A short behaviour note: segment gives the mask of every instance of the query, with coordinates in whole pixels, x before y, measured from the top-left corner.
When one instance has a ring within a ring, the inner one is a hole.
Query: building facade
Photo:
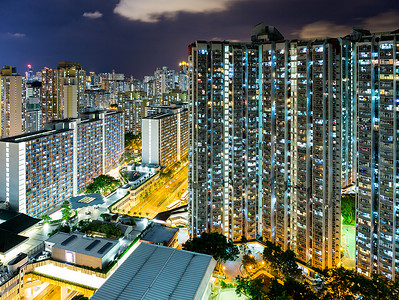
[[[17,73],[15,68],[11,66],[6,66],[0,70],[0,137],[4,138],[21,134],[25,131],[25,102],[26,98],[23,92],[24,90],[24,83],[22,79],[22,76]]]
[[[190,196],[189,207],[191,234],[196,235],[204,231],[218,231],[234,241],[262,239],[276,243],[284,249],[293,249],[300,260],[320,269],[335,266],[340,260],[341,213],[340,208],[341,190],[354,182],[355,145],[353,135],[355,131],[354,90],[351,68],[353,56],[352,42],[343,39],[285,40],[275,28],[261,25],[254,29],[251,43],[208,42],[196,42],[189,47],[189,62],[192,68],[189,93],[190,104],[189,171],[189,184]]]
[[[172,107],[155,107],[151,109],[154,113],[151,113],[146,117],[142,119],[142,160],[143,164],[153,164],[168,168],[187,157],[188,153],[188,110],[180,106],[174,106]]]
[[[123,152],[124,143],[123,114],[118,112],[97,112],[85,115],[78,119],[69,119],[57,121],[47,124],[44,130],[11,137],[0,140],[0,199],[9,203],[13,209],[31,216],[40,216],[56,208],[71,197],[76,196],[79,190],[87,186],[92,178],[105,173],[117,164]]]
[[[26,97],[25,126],[25,132],[30,133],[28,132],[33,132],[41,130],[42,126],[42,114],[40,97],[42,84],[38,81],[33,81],[26,84]]]
[[[57,90],[58,92],[57,81],[57,70],[52,69],[48,68],[44,68],[41,73],[42,86],[41,93],[41,99],[42,121],[42,126],[46,125],[45,124],[53,121],[62,118],[62,112],[61,105],[59,100]]]
[[[129,132],[135,135],[141,134],[142,127],[142,119],[145,115],[145,110],[150,101],[146,96],[144,92],[127,92],[118,94],[118,107],[121,107],[124,113],[124,124],[125,132]]]
[[[357,98],[358,146],[358,158],[357,183],[358,189],[357,200],[356,263],[357,271],[366,276],[376,273],[382,274],[392,279],[399,279],[399,229],[398,225],[399,181],[398,138],[399,84],[399,32],[372,34],[363,34],[356,43],[357,63],[357,78],[358,83]]]
[[[83,113],[85,108],[85,102],[84,96],[86,85],[86,73],[80,64],[75,62],[64,61],[60,61],[57,70],[57,94],[58,102],[62,110],[62,114],[63,118],[77,118],[79,114]]]

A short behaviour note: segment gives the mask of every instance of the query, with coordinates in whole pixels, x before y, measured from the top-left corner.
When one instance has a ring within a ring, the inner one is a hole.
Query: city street
[[[141,217],[147,217],[151,219],[155,217],[159,212],[168,210],[167,206],[179,199],[177,195],[181,192],[181,195],[188,187],[188,169],[187,165],[185,165],[175,174],[173,178],[169,181],[162,187],[144,199],[134,207],[130,210],[129,215],[134,215],[134,213],[141,213]]]

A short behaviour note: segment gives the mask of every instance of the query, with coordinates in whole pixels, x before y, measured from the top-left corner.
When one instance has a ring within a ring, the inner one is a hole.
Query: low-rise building
[[[216,263],[212,256],[183,250],[145,243],[141,243],[125,261],[92,296],[91,300],[136,299],[162,299],[185,300],[193,299],[197,300],[208,299],[211,292],[211,279]]]
[[[0,209],[0,261],[5,262],[10,260],[15,257],[18,253],[26,250],[26,244],[29,240],[29,232],[36,224],[40,222],[40,219],[33,218],[27,215],[6,210]]]
[[[179,229],[177,228],[170,227],[157,223],[152,223],[151,226],[146,232],[141,239],[142,242],[165,246],[174,248],[178,246],[178,235]]]
[[[98,237],[94,238],[87,237],[80,233],[68,233],[58,232],[47,240],[45,242],[45,249],[51,253],[51,257],[55,260],[82,266],[87,266],[87,267],[103,269],[107,267],[115,258],[119,254],[120,244],[118,240],[107,239]]]

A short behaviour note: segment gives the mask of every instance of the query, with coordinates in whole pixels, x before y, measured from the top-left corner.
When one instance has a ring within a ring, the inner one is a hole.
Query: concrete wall
[[[77,118],[78,114],[77,112],[78,110],[78,100],[77,85],[65,85],[64,88],[64,118]]]
[[[159,120],[155,119],[143,119],[142,122],[142,164],[155,164],[159,165]]]
[[[76,264],[77,265],[90,267],[95,268],[102,268],[102,262],[101,258],[96,257],[78,253],[70,251],[66,251],[66,250],[53,247],[52,250],[52,258],[56,260],[63,261],[70,263]],[[73,259],[72,261],[67,261],[66,253],[68,252],[72,253]]]
[[[0,142],[0,170],[6,170],[0,173],[0,199],[9,202],[12,209],[16,210],[22,213],[26,213],[26,171],[25,164],[26,166],[25,143],[16,143]]]

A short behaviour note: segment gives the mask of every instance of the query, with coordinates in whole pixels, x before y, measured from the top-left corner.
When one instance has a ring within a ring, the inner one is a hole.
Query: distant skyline
[[[39,71],[44,67],[56,68],[60,60],[70,60],[79,62],[87,72],[94,71],[98,73],[115,71],[141,79],[145,75],[150,75],[158,67],[165,65],[173,69],[178,69],[178,61],[187,60],[187,46],[196,40],[226,40],[249,41],[252,27],[261,22],[274,26],[287,38],[301,38],[320,36],[343,36],[350,33],[352,26],[362,27],[373,32],[399,29],[399,1],[395,0],[310,1],[282,0],[175,0],[171,1],[159,0],[22,0],[6,1],[2,0],[0,4],[2,15],[0,23],[0,66],[11,65],[16,66],[19,73],[24,74],[27,64],[32,64],[34,72]]]

